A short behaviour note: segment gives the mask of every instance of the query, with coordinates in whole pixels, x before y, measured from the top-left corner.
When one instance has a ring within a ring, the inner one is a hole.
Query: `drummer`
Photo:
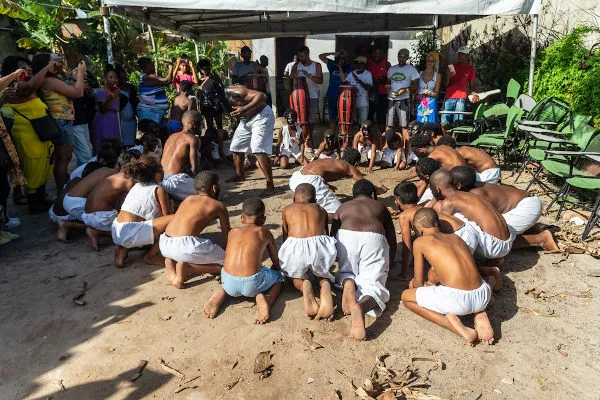
[[[320,87],[323,82],[323,76],[321,64],[310,59],[310,51],[307,46],[303,46],[298,51],[298,58],[299,62],[294,65],[292,69],[291,78],[305,77],[309,93],[309,99],[310,103],[309,108],[309,124],[305,125],[306,140],[312,147],[311,124],[318,123],[319,109]]]
[[[353,71],[347,74],[342,71],[341,76],[342,81],[354,86],[357,88],[357,97],[356,120],[357,124],[361,124],[366,121],[367,121],[369,113],[369,93],[372,88],[373,80],[371,73],[365,69],[367,64],[367,58],[363,56],[359,56],[354,60]]]
[[[246,86],[247,82],[247,74],[255,74],[260,72],[260,65],[256,63],[251,61],[251,57],[252,53],[251,49],[247,46],[243,46],[240,51],[240,56],[243,61],[236,61],[231,72],[231,80],[232,84],[237,84]]]

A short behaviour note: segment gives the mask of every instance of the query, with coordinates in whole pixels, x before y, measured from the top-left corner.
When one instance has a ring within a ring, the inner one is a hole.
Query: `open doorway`
[[[385,57],[387,60],[387,54],[389,46],[389,36],[350,35],[336,35],[336,51],[343,49],[347,51],[347,62],[352,63],[356,57],[360,56],[371,57],[374,47],[381,47],[385,53]]]
[[[282,116],[286,109],[289,108],[289,95],[288,91],[285,87],[283,78],[284,74],[284,69],[289,62],[293,61],[293,57],[299,48],[305,45],[305,37],[285,37],[283,38],[276,38],[275,47],[276,73],[276,107],[278,116]]]

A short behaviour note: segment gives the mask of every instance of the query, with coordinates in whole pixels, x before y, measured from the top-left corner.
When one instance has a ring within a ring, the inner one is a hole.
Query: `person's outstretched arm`
[[[219,210],[219,219],[221,231],[223,236],[223,240],[224,248],[228,247],[227,246],[228,239],[228,235],[231,229],[230,224],[229,216],[227,208],[223,205],[221,203],[221,206]]]
[[[272,268],[279,271],[280,269],[280,263],[279,261],[277,248],[272,234],[271,233],[271,232],[265,229],[268,240],[268,244],[267,247],[269,255],[272,261]]]

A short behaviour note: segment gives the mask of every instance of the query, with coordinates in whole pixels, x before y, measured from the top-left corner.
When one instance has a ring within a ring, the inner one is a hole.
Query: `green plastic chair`
[[[484,115],[486,118],[495,117],[507,116],[510,109],[510,106],[515,104],[517,99],[520,94],[521,90],[521,85],[514,79],[512,77],[507,86],[506,96],[506,103],[501,103],[495,104],[485,110]]]
[[[507,146],[513,135],[516,129],[517,121],[521,119],[525,111],[521,108],[516,106],[511,106],[507,115],[507,121],[504,132],[498,133],[493,132],[491,133],[486,133],[480,136],[470,144],[480,148],[489,150],[495,152],[499,164],[501,163],[500,156],[500,149],[502,151],[503,156],[506,160]]]

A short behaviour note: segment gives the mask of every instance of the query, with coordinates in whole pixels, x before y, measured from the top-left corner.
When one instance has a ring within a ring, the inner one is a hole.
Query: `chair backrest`
[[[520,94],[515,103],[516,106],[523,108],[526,112],[530,113],[536,105],[536,100],[531,97],[525,94]]]
[[[521,120],[525,111],[521,108],[514,105],[509,108],[507,116],[506,125],[504,134],[504,138],[507,138],[511,136],[514,130],[517,125],[517,121]]]
[[[484,118],[484,112],[486,108],[486,104],[482,102],[482,103],[479,104],[474,113],[473,118],[474,121],[480,120]]]
[[[507,86],[506,96],[507,100],[512,99],[514,104],[520,93],[521,90],[521,86],[515,79],[511,78]]]
[[[559,123],[565,119],[569,115],[570,107],[567,103],[553,97],[545,98],[536,104],[534,108],[529,112],[528,119],[530,120],[552,122]]]
[[[594,134],[596,130],[588,124],[590,123],[592,117],[576,113],[571,113],[571,116],[561,129],[567,139],[577,144],[578,147],[582,150],[586,148]]]
[[[600,176],[600,164],[596,162],[586,158],[584,158],[582,164],[581,169],[591,176]],[[591,139],[588,145],[585,150],[587,152],[600,152],[600,133]]]

